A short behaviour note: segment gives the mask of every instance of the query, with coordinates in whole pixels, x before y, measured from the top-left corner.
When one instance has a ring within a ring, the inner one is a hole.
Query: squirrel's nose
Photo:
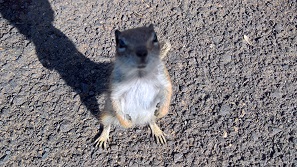
[[[138,50],[136,53],[137,56],[141,58],[145,58],[146,57],[148,53],[147,50]]]

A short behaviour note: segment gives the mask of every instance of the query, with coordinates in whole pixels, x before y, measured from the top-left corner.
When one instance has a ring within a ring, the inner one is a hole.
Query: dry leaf
[[[226,130],[224,130],[223,134],[223,138],[226,138],[227,136],[228,135]]]
[[[244,39],[249,45],[253,46],[253,44],[249,38],[248,36],[244,35]]]
[[[238,127],[234,127],[234,131],[237,133],[239,129]]]
[[[242,110],[241,115],[239,115],[240,118],[244,117],[246,113],[245,114],[245,110]]]

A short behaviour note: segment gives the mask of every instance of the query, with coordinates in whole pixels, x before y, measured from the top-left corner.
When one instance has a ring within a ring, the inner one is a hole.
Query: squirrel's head
[[[126,64],[124,65],[128,65],[133,68],[141,69],[145,69],[148,65],[153,64],[153,62],[159,59],[160,48],[156,33],[152,24],[147,27],[142,27],[126,30],[121,32],[118,30],[115,31],[116,47],[116,53],[117,51],[116,58],[121,62]]]

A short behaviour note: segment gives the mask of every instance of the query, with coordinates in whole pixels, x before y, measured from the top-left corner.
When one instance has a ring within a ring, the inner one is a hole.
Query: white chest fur
[[[120,103],[120,108],[123,115],[129,115],[132,120],[133,124],[145,124],[152,120],[157,105],[160,101],[159,96],[158,97],[161,87],[161,82],[156,78],[152,79],[144,78],[138,78],[130,81],[126,81],[126,82],[118,84],[112,94],[112,98],[116,98]]]

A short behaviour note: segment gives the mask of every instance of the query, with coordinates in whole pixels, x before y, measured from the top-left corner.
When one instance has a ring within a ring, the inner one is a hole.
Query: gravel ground
[[[292,0],[245,0],[234,2],[232,0],[154,1],[147,0],[137,1],[59,0],[0,0],[1,17],[0,24],[0,77],[0,166],[293,166],[297,166],[297,125],[297,12],[297,2]],[[168,143],[163,146],[156,144],[148,127],[137,127],[132,129],[112,128],[108,150],[97,149],[93,142],[100,133],[101,126],[95,116],[103,106],[105,92],[115,50],[114,29],[122,30],[149,24],[153,23],[160,38],[169,40],[173,47],[165,61],[174,85],[174,94],[169,114],[157,122],[167,135]]]

